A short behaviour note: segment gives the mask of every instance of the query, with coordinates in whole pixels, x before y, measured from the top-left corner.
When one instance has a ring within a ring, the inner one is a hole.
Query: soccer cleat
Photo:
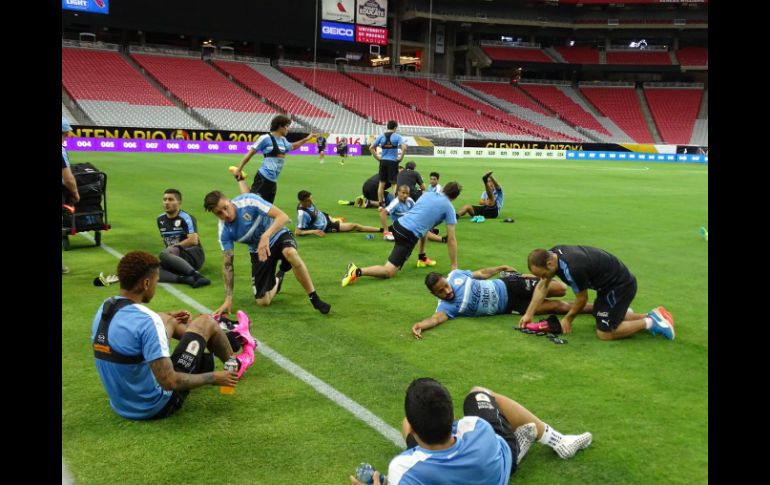
[[[427,257],[423,260],[418,259],[417,264],[416,266],[419,268],[436,266],[435,265],[437,264],[436,261],[431,260],[431,259]]]
[[[210,280],[201,275],[196,277],[194,281],[189,285],[194,289],[205,286],[212,284]]]
[[[544,332],[549,330],[549,326],[547,320],[537,322],[524,325],[528,329],[537,332]]]
[[[519,464],[528,451],[530,447],[537,439],[537,428],[535,423],[528,423],[517,427],[514,433],[518,446],[519,450],[517,458],[517,464]]]
[[[669,312],[667,312],[664,307],[660,306],[647,313],[647,316],[653,320],[652,326],[649,330],[651,335],[661,334],[662,335],[669,340],[673,340],[675,337],[674,323],[673,318]]]
[[[94,279],[93,282],[94,286],[108,286],[119,281],[118,275],[104,275],[103,272],[100,272],[99,276]]]
[[[340,199],[336,202],[340,205],[353,205],[354,203],[355,202],[351,203],[351,201]]]
[[[76,207],[73,205],[63,204],[62,207],[71,214],[74,214],[76,211]]]
[[[567,459],[571,458],[580,450],[587,448],[592,442],[592,434],[589,432],[578,435],[564,435],[559,444],[554,447],[554,449],[559,456],[563,459]]]
[[[347,267],[345,276],[341,279],[341,286],[344,287],[355,282],[357,278],[356,271],[358,269],[356,265],[350,262]]]
[[[238,310],[237,315],[238,324],[230,331],[237,335],[243,346],[243,351],[239,354],[235,356],[240,364],[237,373],[239,380],[242,375],[254,362],[254,352],[258,343],[252,336],[250,332],[250,320],[248,316],[245,312]]]
[[[360,208],[364,207],[364,201],[366,200],[364,196],[362,195],[360,195],[355,198],[354,203],[355,207],[359,207]]]
[[[66,274],[70,272],[69,268],[66,266],[62,265],[62,274]]]
[[[387,241],[394,241],[394,237],[392,233],[393,232],[388,231],[383,233],[383,239]]]
[[[241,171],[240,177],[236,176],[236,173],[238,169],[238,167],[234,166],[228,166],[228,171],[235,177],[237,181],[241,181],[245,179],[247,175],[245,172]]]
[[[313,307],[323,314],[328,314],[331,308],[331,305],[321,300],[321,299],[317,297],[313,299],[311,299],[311,303]]]

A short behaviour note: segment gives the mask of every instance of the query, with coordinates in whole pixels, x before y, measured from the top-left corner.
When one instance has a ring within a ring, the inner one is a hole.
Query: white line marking
[[[400,432],[386,423],[373,413],[350,398],[272,349],[261,340],[257,349],[260,353],[285,370],[310,386],[318,392],[349,412],[378,432],[401,449],[405,448],[404,440]],[[210,314],[214,312],[171,285],[166,283],[160,283],[159,286],[200,313]],[[119,259],[124,256],[109,246],[102,244],[100,247],[110,254]],[[94,243],[93,238],[85,233],[79,233],[80,236]]]

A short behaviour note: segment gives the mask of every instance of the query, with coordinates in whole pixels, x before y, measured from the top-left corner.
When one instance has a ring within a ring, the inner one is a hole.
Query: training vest
[[[275,157],[284,158],[285,154],[281,152],[280,151],[277,142],[275,138],[272,134],[268,133],[269,136],[272,142],[273,148],[273,150],[267,153],[262,154],[265,158],[270,157]]]
[[[381,145],[383,149],[389,149],[396,148],[399,146],[397,145],[393,145],[390,139],[392,134],[394,134],[394,132],[385,132],[384,135],[385,142]]]
[[[141,363],[145,360],[142,354],[131,356],[125,355],[111,349],[109,345],[108,336],[109,326],[114,316],[118,311],[127,306],[133,304],[132,300],[126,298],[118,299],[114,297],[106,301],[102,309],[102,313],[100,322],[92,344],[95,358],[121,364],[136,364]]]

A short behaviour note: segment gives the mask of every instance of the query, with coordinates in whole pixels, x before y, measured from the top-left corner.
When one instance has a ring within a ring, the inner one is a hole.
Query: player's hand
[[[225,315],[230,313],[231,311],[231,306],[232,304],[230,300],[227,300],[215,310],[213,314],[216,315]]]
[[[501,271],[511,272],[515,272],[517,270],[513,267],[508,265],[502,265],[501,267]]]
[[[324,237],[325,235],[324,231],[318,229],[313,231],[314,233],[315,234],[320,237]]]
[[[532,319],[533,317],[530,313],[526,313],[520,318],[519,323],[519,328],[524,328],[526,324],[532,323]]]
[[[77,204],[80,200],[80,196],[79,193],[74,193],[76,194],[71,194],[71,198],[73,205]]]
[[[192,315],[188,312],[190,311],[182,310],[181,310],[173,312],[169,312],[169,315],[177,320],[178,322],[182,324],[186,324],[188,323],[191,316]]]
[[[422,339],[422,328],[421,328],[419,323],[415,323],[412,327],[412,333],[414,337],[418,340]]]
[[[379,471],[375,471],[373,477],[373,484],[376,485],[382,485],[381,477],[379,473]],[[361,482],[351,475],[349,475],[349,480],[350,478],[351,485],[366,485],[362,482]]]
[[[259,262],[265,262],[271,254],[269,246],[269,238],[262,236],[260,239],[257,250]]]
[[[563,318],[560,322],[562,329],[562,333],[567,334],[571,333],[572,327],[572,321],[571,319]]]
[[[221,370],[223,371],[219,371],[213,372],[214,380],[214,385],[234,387],[237,385],[238,381],[237,373],[233,371]]]

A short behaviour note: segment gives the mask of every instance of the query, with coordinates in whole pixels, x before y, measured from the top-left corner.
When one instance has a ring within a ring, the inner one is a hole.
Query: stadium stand
[[[581,85],[580,90],[599,112],[608,117],[636,143],[654,143],[653,138],[648,129],[638,100],[633,86],[603,87],[590,87]]]
[[[708,66],[708,49],[701,47],[684,47],[675,52],[680,65],[685,66]]]
[[[218,129],[243,130],[260,131],[269,125],[270,119],[279,112],[243,90],[211,66],[199,59],[132,53],[131,57],[157,81],[185,104],[211,122]]]
[[[671,65],[672,63],[667,51],[606,51],[607,64],[642,65]]]
[[[689,144],[693,134],[693,129],[700,107],[703,89],[699,88],[671,88],[650,86],[645,83],[644,92],[652,117],[664,143],[671,144]]]
[[[530,84],[522,83],[518,85],[526,92],[573,125],[589,129],[605,135],[611,135],[591,114],[587,112],[561,91],[561,88],[554,85]]]
[[[161,128],[184,128],[199,129],[204,127],[178,108],[152,85],[117,52],[62,47],[62,86],[71,99],[97,124],[107,126],[149,126]]]
[[[504,47],[482,45],[481,48],[488,57],[494,61],[511,61],[534,62],[554,63],[554,61],[540,49],[534,48],[526,48]]]
[[[72,124],[76,124],[77,122],[76,118],[74,116],[65,105],[62,101],[62,116],[69,120]]]
[[[568,64],[600,64],[599,51],[595,48],[575,46],[571,47],[564,46],[554,47],[553,48]]]

